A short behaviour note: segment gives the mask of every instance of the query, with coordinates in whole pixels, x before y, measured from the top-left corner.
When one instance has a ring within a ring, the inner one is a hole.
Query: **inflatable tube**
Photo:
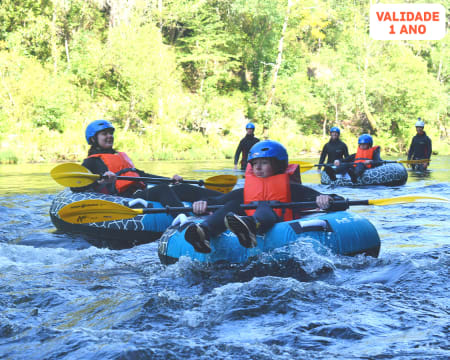
[[[352,186],[375,185],[396,186],[403,185],[406,183],[408,176],[406,169],[401,163],[388,163],[374,168],[366,169],[361,177],[360,176],[355,184],[352,182],[349,176],[338,177],[335,181],[331,181],[331,180],[324,170],[321,175],[321,184],[328,185],[332,184],[338,186]]]
[[[257,236],[257,244],[255,248],[248,249],[241,246],[236,236],[228,230],[218,236],[211,239],[210,244],[213,252],[207,254],[197,253],[184,237],[187,226],[194,221],[201,222],[202,218],[189,218],[187,222],[169,227],[159,240],[158,254],[163,264],[173,264],[182,256],[186,256],[204,263],[226,262],[231,263],[243,263],[259,254],[281,247],[296,241],[308,242],[313,244],[315,250],[319,252],[326,247],[336,254],[349,255],[364,254],[377,257],[380,249],[380,238],[374,226],[367,220],[358,215],[344,211],[339,212],[325,213],[310,215],[301,219],[278,223],[266,234]]]
[[[139,215],[130,219],[84,224],[75,224],[67,223],[59,217],[58,212],[62,207],[76,201],[92,199],[100,199],[114,202],[126,205],[134,199],[91,192],[73,192],[67,188],[55,196],[50,208],[50,217],[55,227],[62,232],[73,233],[80,233],[88,236],[87,240],[97,247],[107,247],[113,249],[122,249],[127,248],[157,240],[161,235],[172,223],[173,217],[167,213]],[[149,202],[149,207],[160,208],[164,208],[159,202]]]

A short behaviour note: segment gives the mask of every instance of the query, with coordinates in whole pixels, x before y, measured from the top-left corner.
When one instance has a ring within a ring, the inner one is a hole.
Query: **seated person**
[[[357,152],[342,160],[342,164],[338,159],[333,162],[337,169],[333,169],[329,166],[325,166],[324,170],[328,175],[332,181],[336,181],[336,174],[344,174],[348,173],[353,183],[356,183],[359,177],[361,177],[366,169],[382,165],[382,160],[380,156],[380,146],[373,146],[373,140],[371,136],[367,134],[362,134],[358,140],[358,148]]]
[[[102,175],[103,178],[88,186],[71,189],[76,192],[91,191],[127,197],[138,198],[142,198],[146,200],[159,202],[165,206],[172,206],[176,207],[183,206],[182,201],[189,201],[184,199],[184,194],[190,194],[190,189],[194,188],[197,195],[210,196],[216,196],[222,193],[186,184],[180,184],[173,187],[165,183],[161,183],[151,187],[147,187],[142,181],[119,180],[116,176],[149,177],[168,179],[160,176],[149,174],[141,170],[135,168],[132,162],[126,153],[117,151],[113,148],[114,140],[114,133],[115,129],[109,121],[103,120],[95,120],[87,126],[85,133],[87,143],[91,146],[88,152],[88,157],[83,161],[82,165],[91,171],[92,173]],[[182,177],[178,175],[174,175],[172,179],[174,183],[182,181]],[[175,191],[174,188],[178,186],[181,187]],[[198,196],[197,200],[203,198]]]
[[[289,202],[314,201],[319,209],[328,209],[335,198],[331,196],[322,194],[297,182],[292,182],[292,175],[295,175],[297,165],[288,165],[288,154],[284,146],[275,141],[265,140],[254,145],[250,150],[248,157],[249,164],[247,169],[244,188],[234,190],[221,198],[210,198],[206,201],[198,201],[193,204],[193,212],[198,215],[205,214],[208,204],[213,205],[220,203],[225,205],[199,223],[194,223],[189,225],[185,233],[185,238],[198,252],[205,253],[211,252],[209,237],[220,235],[226,228],[236,234],[241,245],[248,248],[256,246],[256,234],[267,232],[276,222],[291,220],[300,215],[291,209],[273,209],[269,206],[268,201]],[[255,203],[259,206],[254,210],[244,210],[240,205],[244,204]]]

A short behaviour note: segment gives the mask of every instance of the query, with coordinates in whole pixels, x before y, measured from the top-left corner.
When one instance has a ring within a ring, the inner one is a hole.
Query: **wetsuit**
[[[234,162],[235,165],[237,165],[241,153],[242,151],[241,170],[245,170],[247,165],[247,159],[249,151],[253,145],[260,141],[260,140],[253,135],[249,135],[247,134],[240,142],[237,149],[235,153]]]
[[[432,152],[432,144],[431,139],[427,136],[425,132],[421,135],[415,135],[412,140],[408,153],[408,160],[425,159],[430,159]],[[414,164],[412,167],[415,168]]]
[[[322,150],[319,162],[321,164],[325,163],[325,159],[328,157],[327,163],[332,164],[336,160],[340,161],[349,156],[347,145],[339,139],[335,141],[331,140],[325,144]],[[320,170],[322,167],[317,168]]]

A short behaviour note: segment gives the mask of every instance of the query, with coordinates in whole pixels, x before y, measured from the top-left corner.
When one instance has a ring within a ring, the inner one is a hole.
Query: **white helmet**
[[[418,118],[418,120],[415,124],[415,127],[421,127],[423,128],[424,126],[424,122],[420,119],[422,118]]]

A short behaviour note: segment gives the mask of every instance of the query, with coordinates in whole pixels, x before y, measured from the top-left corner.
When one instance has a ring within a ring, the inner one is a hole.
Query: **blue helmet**
[[[249,152],[248,161],[259,158],[275,158],[281,161],[288,161],[288,155],[287,151],[283,145],[276,141],[269,140],[265,140],[259,142],[252,146]]]
[[[358,140],[358,144],[369,144],[371,146],[373,145],[373,141],[372,137],[368,134],[364,134],[360,136]]]
[[[246,129],[255,129],[255,125],[253,123],[249,122],[246,126]]]
[[[338,132],[336,133],[340,134],[340,129],[338,127],[334,126],[335,127],[331,127],[330,132],[330,133],[333,132]]]
[[[113,126],[109,121],[105,120],[96,120],[92,122],[86,127],[85,135],[87,143],[90,144],[90,138],[94,136],[100,131],[110,128],[114,130],[116,129]]]

